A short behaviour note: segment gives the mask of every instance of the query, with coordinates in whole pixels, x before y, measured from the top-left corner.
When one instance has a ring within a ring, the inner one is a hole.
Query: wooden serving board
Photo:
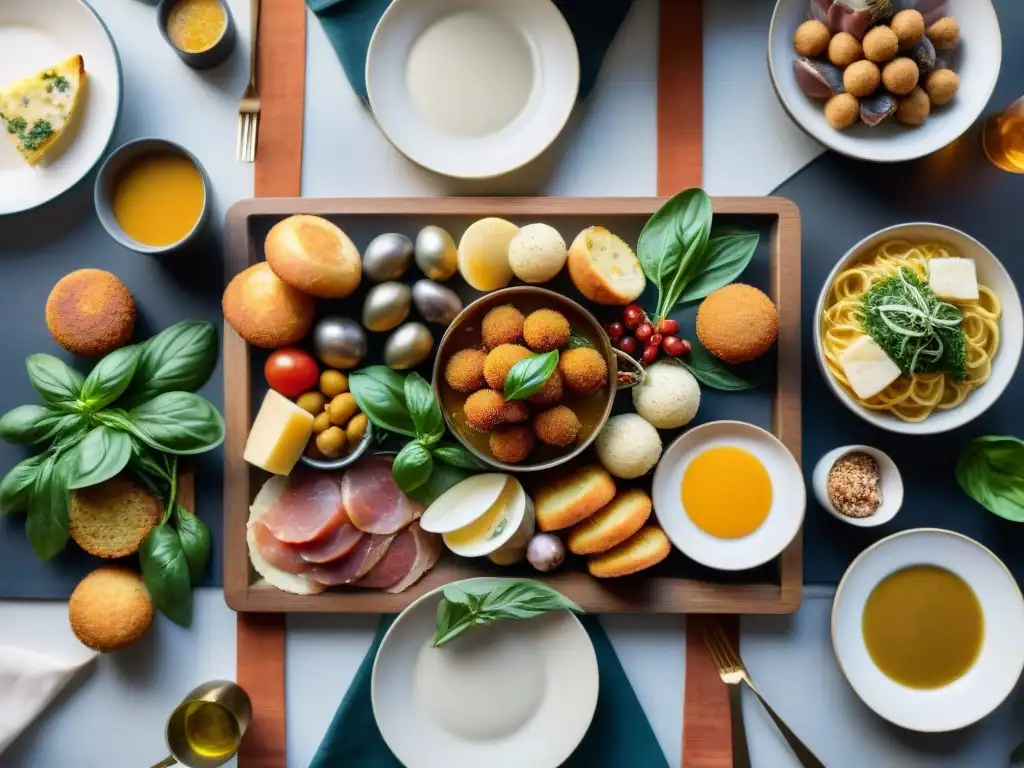
[[[802,590],[802,552],[800,535],[770,566],[733,575],[702,568],[677,552],[653,570],[622,579],[597,580],[581,569],[564,568],[552,574],[539,574],[526,566],[509,569],[492,565],[487,559],[467,560],[446,553],[430,573],[402,594],[342,588],[307,597],[282,592],[262,581],[250,566],[245,535],[249,504],[268,475],[244,462],[242,455],[256,404],[266,389],[262,369],[265,352],[251,349],[229,326],[224,327],[225,408],[227,427],[225,471],[225,595],[228,605],[239,612],[391,613],[400,611],[420,595],[451,581],[481,575],[527,575],[543,580],[593,613],[791,613],[799,607]],[[238,202],[227,214],[227,276],[263,259],[263,239],[272,224],[297,212],[328,217],[346,231],[361,251],[376,234],[395,231],[414,237],[422,226],[435,223],[448,229],[457,240],[470,222],[486,216],[498,216],[522,225],[539,220],[558,228],[568,243],[584,227],[600,223],[634,246],[643,225],[665,198],[465,198],[337,199],[265,198]],[[702,386],[702,404],[696,423],[726,418],[750,421],[770,429],[800,461],[801,447],[800,296],[800,225],[797,207],[783,198],[718,198],[713,201],[717,228],[740,227],[761,232],[759,250],[741,281],[757,285],[771,295],[780,312],[780,334],[774,357],[750,373],[767,377],[763,387],[745,392],[720,393]],[[324,313],[358,317],[366,284],[352,298],[323,306]],[[563,274],[552,287],[588,305]],[[449,283],[467,302],[478,296],[456,276]],[[619,310],[589,305],[601,321],[610,321]],[[364,364],[370,364],[386,336],[371,335],[371,352]],[[692,336],[692,310],[682,317],[682,336]],[[632,410],[628,395],[620,394],[615,412]],[[666,446],[676,435],[661,433]],[[406,280],[420,277],[414,266]]]

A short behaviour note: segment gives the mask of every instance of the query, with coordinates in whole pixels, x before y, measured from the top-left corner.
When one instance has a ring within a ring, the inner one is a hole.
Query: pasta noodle
[[[975,389],[982,385],[990,377],[992,361],[1000,342],[998,321],[1001,313],[1001,302],[991,289],[979,284],[979,300],[971,302],[954,302],[963,315],[961,327],[965,337],[966,360],[966,377],[959,381],[945,373],[905,373],[879,394],[864,401],[854,394],[839,362],[839,357],[852,343],[865,334],[861,324],[861,308],[863,295],[876,283],[894,275],[903,267],[907,267],[926,280],[928,259],[955,257],[945,246],[937,244],[913,244],[901,241],[889,241],[878,248],[873,259],[846,269],[838,275],[830,291],[822,320],[824,354],[829,371],[850,396],[866,408],[890,412],[901,419],[912,422],[924,421],[935,409],[955,408]]]

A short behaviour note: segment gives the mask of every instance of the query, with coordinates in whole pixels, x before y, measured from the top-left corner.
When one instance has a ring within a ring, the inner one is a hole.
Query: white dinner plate
[[[401,152],[415,162],[438,173],[459,178],[489,178],[509,172],[536,158],[554,141],[567,122],[578,92],[580,78],[578,51],[571,30],[557,7],[549,0],[394,0],[378,23],[369,45],[366,66],[366,85],[371,108],[382,131]]]
[[[0,136],[0,215],[15,213],[34,208],[55,198],[82,180],[98,162],[108,146],[116,125],[121,105],[122,85],[120,62],[111,36],[95,11],[81,0],[46,0],[45,5],[36,0],[1,0],[0,5],[0,86],[6,86],[61,62],[75,54],[82,55],[86,72],[84,91],[72,121],[57,145],[33,168],[24,161],[6,135]]]
[[[653,478],[653,506],[659,522],[673,545],[696,562],[720,570],[743,570],[761,565],[778,556],[795,537],[803,522],[806,504],[806,493],[800,468],[793,456],[779,440],[765,430],[747,423],[735,421],[718,421],[705,424],[685,432],[664,451]],[[682,479],[690,462],[710,448],[726,446],[747,450],[760,461],[771,477],[772,503],[766,519],[756,530],[744,537],[729,539],[712,536],[701,529],[690,519],[683,506],[681,496]]]
[[[385,742],[406,768],[557,768],[578,747],[592,720],[598,696],[598,671],[595,651],[586,631],[575,615],[562,610],[526,620],[504,621],[470,629],[439,648],[430,647],[436,628],[436,611],[443,587],[420,598],[401,613],[385,635],[373,664],[371,691],[373,713]],[[500,580],[483,578],[460,582],[472,586]]]
[[[886,720],[908,729],[925,732],[941,732],[963,728],[979,720],[996,708],[1012,692],[1024,668],[1024,599],[1010,571],[990,550],[964,535],[940,529],[914,529],[894,534],[869,547],[850,565],[836,591],[831,620],[832,641],[838,663],[850,685],[865,704]],[[925,690],[906,687],[886,676],[872,661],[863,638],[862,617],[867,599],[876,586],[888,575],[913,565],[934,565],[952,572],[968,583],[980,602],[984,618],[983,643],[977,659],[962,677],[943,687]]]

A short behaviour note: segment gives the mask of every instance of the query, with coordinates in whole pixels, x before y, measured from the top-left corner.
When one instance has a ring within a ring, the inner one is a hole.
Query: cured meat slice
[[[392,459],[384,457],[372,456],[361,459],[347,471],[342,480],[342,501],[352,524],[364,532],[376,534],[395,534],[423,513],[423,506],[410,500],[397,486],[392,476]]]
[[[375,567],[354,585],[362,587],[383,589],[391,593],[401,592],[413,584],[435,565],[441,551],[441,537],[422,530],[417,522],[413,522],[410,526],[397,535],[385,555]]]
[[[305,562],[315,564],[327,563],[339,559],[350,552],[366,534],[362,532],[346,521],[337,526],[323,537],[307,543],[294,545]]]
[[[324,586],[310,579],[306,573],[290,573],[270,563],[264,556],[260,545],[262,541],[265,548],[290,546],[274,538],[267,527],[259,519],[267,512],[287,487],[287,477],[273,477],[264,484],[252,504],[246,534],[250,560],[255,570],[271,585],[283,591],[301,595],[311,595],[324,591]],[[285,552],[274,552],[283,558]],[[269,539],[262,539],[264,531]]]
[[[352,583],[368,573],[383,558],[395,537],[394,535],[369,535],[361,538],[357,545],[345,556],[331,562],[312,566],[306,573],[313,580],[324,587]]]
[[[284,488],[261,517],[262,521],[276,538],[285,543],[295,544],[309,542],[324,537],[345,520],[345,508],[342,501],[342,483],[338,476],[326,472],[294,472],[287,480]]]
[[[264,560],[273,567],[290,574],[298,574],[308,569],[309,564],[301,555],[296,547],[282,542],[273,535],[267,525],[261,520],[257,520],[249,524],[252,539],[257,549]]]

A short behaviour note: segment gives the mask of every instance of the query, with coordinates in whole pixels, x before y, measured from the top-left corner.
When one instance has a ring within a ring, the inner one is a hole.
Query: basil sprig
[[[700,383],[715,389],[726,391],[739,391],[754,388],[757,384],[738,375],[728,365],[712,355],[701,343],[694,338],[689,354],[684,358],[676,358],[677,362],[687,369]]]
[[[435,637],[431,643],[432,647],[438,647],[450,641],[473,626],[482,626],[498,620],[528,619],[556,610],[569,610],[575,613],[584,613],[578,605],[547,585],[531,579],[490,579],[480,582],[459,582],[446,586],[437,608]]]
[[[526,399],[541,389],[552,375],[557,367],[560,353],[556,350],[541,354],[533,354],[514,364],[507,375],[504,385],[504,400],[509,401]]]
[[[1024,522],[1024,441],[1012,436],[982,436],[969,441],[961,452],[956,466],[955,475],[958,483],[965,493],[992,513],[1014,522]]]

